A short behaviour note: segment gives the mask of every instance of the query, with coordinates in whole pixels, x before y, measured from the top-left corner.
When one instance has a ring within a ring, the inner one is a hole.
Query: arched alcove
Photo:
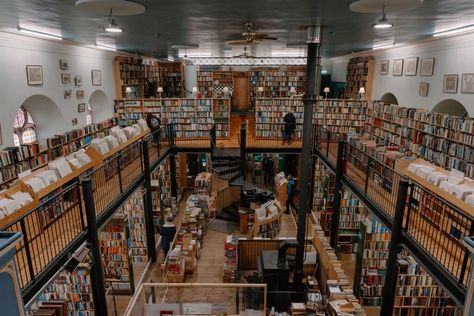
[[[383,95],[380,100],[381,101],[387,104],[392,104],[397,105],[399,104],[397,99],[395,95],[389,92]]]
[[[464,117],[468,115],[468,113],[465,107],[459,102],[453,99],[447,99],[438,103],[432,110],[432,112],[437,113],[449,114],[450,115],[460,117]]]
[[[100,122],[109,118],[112,116],[113,109],[109,99],[105,93],[101,90],[95,90],[91,95],[89,99],[89,104],[91,107],[93,119],[94,122]]]
[[[26,99],[21,105],[31,113],[35,121],[37,136],[39,140],[47,138],[53,135],[63,133],[66,129],[66,124],[59,108],[55,102],[47,96],[41,95],[33,95]]]

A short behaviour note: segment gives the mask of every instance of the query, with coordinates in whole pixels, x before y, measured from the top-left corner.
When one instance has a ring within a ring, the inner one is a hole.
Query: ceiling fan
[[[244,49],[243,53],[238,55],[232,56],[232,58],[255,58],[254,56],[250,55],[248,51],[246,50],[248,49],[245,45],[244,48],[242,49]]]
[[[258,44],[265,40],[275,40],[279,39],[277,37],[273,37],[266,34],[261,33],[257,33],[252,29],[254,24],[250,22],[246,22],[248,23],[245,23],[245,31],[241,33],[241,38],[233,40],[232,40],[225,42],[229,45],[249,45]]]

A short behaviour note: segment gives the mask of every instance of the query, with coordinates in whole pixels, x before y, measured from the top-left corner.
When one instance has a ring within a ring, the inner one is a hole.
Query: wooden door
[[[242,112],[247,112],[249,108],[249,78],[247,73],[234,73],[234,79],[233,104],[233,111]]]

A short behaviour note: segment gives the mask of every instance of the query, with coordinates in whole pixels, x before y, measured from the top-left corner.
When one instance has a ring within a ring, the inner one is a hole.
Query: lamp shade
[[[226,94],[229,93],[229,89],[227,86],[223,88],[223,92]]]
[[[293,87],[291,87],[289,92],[293,94],[297,93],[296,92],[296,88],[292,86]]]
[[[264,87],[258,87],[258,92],[263,92],[264,91]]]
[[[366,93],[365,88],[366,87],[360,87],[359,91],[357,92],[360,94],[365,94]]]
[[[157,92],[160,93],[164,92],[163,91],[163,86],[162,88],[161,86],[157,88]]]
[[[329,87],[325,87],[323,91],[325,93],[329,93],[330,92],[330,88]]]
[[[192,93],[196,94],[198,91],[197,87],[195,85],[192,89]]]
[[[125,92],[127,93],[131,93],[132,91],[131,87],[126,87]]]

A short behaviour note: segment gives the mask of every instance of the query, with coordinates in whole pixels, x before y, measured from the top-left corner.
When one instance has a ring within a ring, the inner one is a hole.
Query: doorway
[[[249,109],[249,77],[247,72],[234,72],[234,90],[232,103],[233,105],[232,112],[247,112]]]

